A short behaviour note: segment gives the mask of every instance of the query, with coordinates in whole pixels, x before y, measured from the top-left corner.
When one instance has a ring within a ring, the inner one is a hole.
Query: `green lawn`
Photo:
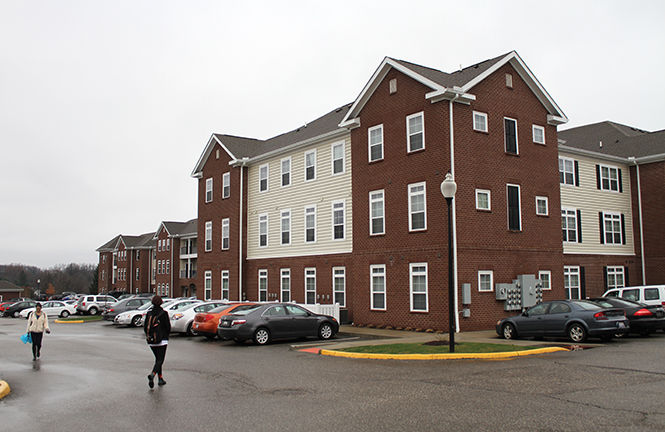
[[[449,349],[448,344],[440,345],[428,345],[416,343],[401,343],[399,344],[391,344],[381,345],[363,346],[340,349],[340,351],[359,353],[396,354],[430,354],[449,353]],[[455,343],[455,353],[490,353],[515,351],[536,349],[543,347],[525,346],[520,346],[504,344],[478,343]]]
[[[71,316],[67,318],[55,318],[62,321],[78,321],[82,320],[87,322],[92,321],[101,321],[102,317],[98,315],[91,316],[87,315],[83,316]]]

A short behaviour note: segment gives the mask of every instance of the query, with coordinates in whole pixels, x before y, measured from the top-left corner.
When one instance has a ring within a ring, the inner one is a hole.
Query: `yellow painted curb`
[[[86,321],[82,320],[59,320],[57,319],[53,321],[56,323],[66,323],[64,324],[71,323],[83,323]]]
[[[8,395],[11,391],[9,384],[5,381],[1,381],[0,379],[0,399],[1,399]]]
[[[564,351],[568,351],[568,349],[559,347],[550,347],[538,349],[506,352],[490,353],[452,353],[430,354],[384,354],[362,353],[345,352],[330,350],[321,350],[319,354],[323,355],[339,357],[365,359],[381,359],[404,360],[433,360],[456,359],[499,359],[549,353]]]

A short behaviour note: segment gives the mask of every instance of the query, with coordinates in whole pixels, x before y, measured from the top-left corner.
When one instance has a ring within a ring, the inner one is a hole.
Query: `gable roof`
[[[548,111],[548,121],[552,124],[562,124],[568,121],[567,117],[529,69],[515,50],[511,52],[483,61],[452,73],[448,73],[402,60],[386,57],[382,62],[356,99],[348,113],[340,124],[347,127],[353,127],[359,124],[357,117],[371,96],[390,69],[394,68],[430,88],[433,92],[427,93],[426,98],[434,102],[440,100],[453,100],[460,103],[469,103],[477,98],[470,92],[477,84],[509,62]]]
[[[114,250],[120,236],[121,235],[116,235],[116,236],[95,250],[98,252],[111,252]]]
[[[166,230],[168,235],[171,237],[181,237],[186,236],[197,235],[197,223],[198,219],[194,218],[186,222],[166,221],[161,222],[160,226],[154,234],[153,238],[157,239],[158,235],[162,228]]]
[[[628,158],[632,157],[641,158],[665,155],[665,130],[650,132],[633,127],[609,121],[604,121],[557,132],[559,139],[563,141],[564,147],[585,150],[600,154]]]
[[[24,290],[23,288],[13,283],[6,280],[0,280],[0,292],[23,292]]]
[[[113,250],[117,250],[121,242],[124,244],[126,249],[150,249],[155,247],[156,243],[154,239],[154,231],[149,233],[145,233],[137,236],[125,235],[119,235],[117,241]]]

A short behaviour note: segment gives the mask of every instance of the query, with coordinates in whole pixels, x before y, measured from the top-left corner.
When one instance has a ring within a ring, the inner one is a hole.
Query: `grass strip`
[[[420,343],[398,343],[396,344],[372,345],[344,348],[337,351],[360,353],[391,354],[430,354],[449,353],[449,348],[447,344],[443,345],[427,345]],[[527,346],[521,346],[504,344],[476,343],[464,342],[455,344],[455,353],[489,353],[508,352],[537,349],[543,347]]]
[[[58,318],[59,321],[81,321],[81,320],[86,322],[97,321],[101,321],[102,317],[98,315],[93,315],[95,316],[72,316],[65,318]]]

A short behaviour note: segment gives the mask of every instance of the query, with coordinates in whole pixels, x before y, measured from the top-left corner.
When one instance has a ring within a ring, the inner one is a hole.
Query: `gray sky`
[[[515,49],[571,120],[565,128],[609,119],[649,130],[665,129],[663,117],[665,54],[665,1],[534,2],[490,1],[265,2],[183,1],[0,0],[0,264],[21,263],[45,267],[68,262],[96,263],[96,248],[119,233],[138,234],[156,230],[161,220],[185,220],[196,217],[196,181],[189,176],[212,132],[267,138],[292,129],[354,99],[386,55],[450,72]]]

